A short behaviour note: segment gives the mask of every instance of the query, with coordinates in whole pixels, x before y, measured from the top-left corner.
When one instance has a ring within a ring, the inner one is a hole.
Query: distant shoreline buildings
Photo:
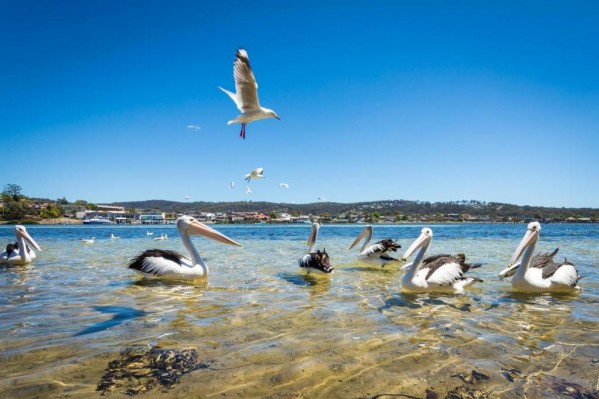
[[[192,216],[204,223],[229,224],[254,224],[258,223],[285,224],[306,224],[316,220],[325,223],[350,224],[355,223],[384,223],[388,224],[399,223],[526,223],[533,221],[539,221],[543,223],[559,222],[564,223],[591,223],[599,221],[588,217],[569,217],[564,219],[538,218],[530,217],[526,218],[477,216],[466,213],[460,214],[456,213],[410,216],[401,215],[389,216],[368,217],[355,212],[346,212],[336,215],[301,214],[294,216],[286,212],[272,212],[268,214],[264,212],[243,212],[239,211],[217,212],[190,212],[180,213],[146,209],[128,213],[123,206],[107,205],[96,205],[97,210],[85,210],[76,212],[75,219],[80,220],[82,224],[130,224],[153,225],[174,224],[177,218],[183,214]]]
[[[588,223],[599,222],[599,209],[586,208],[576,209],[536,207],[466,201],[442,203],[396,200],[349,204],[319,202],[312,204],[289,204],[241,202],[227,203],[179,203],[171,201],[141,201],[134,203],[108,204],[90,204],[84,201],[69,203],[65,200],[61,202],[23,197],[17,204],[0,202],[0,214],[2,223],[84,224],[129,224],[152,225],[172,224],[182,214],[190,215],[205,223],[228,224],[279,224],[290,223],[305,224],[314,221],[339,224],[362,223],[524,223],[532,221],[570,223]],[[21,209],[19,215],[11,214],[10,208],[18,205]]]

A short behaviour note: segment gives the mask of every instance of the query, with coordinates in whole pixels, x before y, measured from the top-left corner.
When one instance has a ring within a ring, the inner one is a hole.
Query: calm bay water
[[[208,280],[194,283],[145,280],[125,267],[131,257],[146,249],[155,247],[185,252],[174,226],[28,226],[28,231],[43,249],[32,265],[16,267],[0,266],[0,398],[98,397],[96,388],[109,362],[129,347],[148,345],[177,349],[195,348],[206,367],[185,375],[169,392],[168,397],[220,397],[359,398],[385,394],[407,394],[423,397],[427,387],[443,395],[463,383],[458,374],[469,375],[473,369],[490,377],[477,388],[494,397],[554,397],[551,386],[570,383],[588,391],[599,389],[599,233],[599,225],[544,224],[537,250],[545,252],[560,246],[558,258],[573,261],[584,278],[579,282],[584,291],[575,295],[514,295],[509,281],[499,281],[496,275],[506,264],[525,231],[525,224],[429,225],[435,232],[430,254],[464,252],[470,262],[485,262],[484,266],[471,272],[485,281],[462,295],[407,294],[402,292],[399,266],[378,267],[359,264],[348,247],[364,225],[321,226],[317,247],[326,247],[336,272],[329,276],[304,275],[296,264],[305,251],[310,225],[219,225],[215,227],[244,246],[237,248],[194,237],[194,242],[210,267]],[[404,251],[419,234],[423,225],[374,225],[374,239],[397,238]],[[0,245],[15,241],[13,226],[0,226]],[[156,387],[142,397],[164,397],[164,391]],[[95,244],[83,245],[79,239],[96,237]],[[164,232],[170,236],[168,241],[152,240]],[[117,390],[108,397],[127,397]],[[112,232],[121,239],[109,239]]]

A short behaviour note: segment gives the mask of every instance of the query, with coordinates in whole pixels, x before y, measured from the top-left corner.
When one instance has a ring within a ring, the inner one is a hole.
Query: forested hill
[[[161,200],[145,200],[147,201],[116,202],[111,205],[123,206],[127,209],[159,210],[166,212],[176,212],[181,213],[194,211],[199,212],[283,212],[319,215],[327,214],[332,215],[338,215],[344,213],[370,213],[377,212],[382,215],[394,215],[398,214],[407,215],[466,214],[474,216],[505,217],[564,219],[570,217],[583,217],[599,220],[599,209],[593,208],[558,208],[531,206],[523,206],[492,202],[471,201],[433,202],[398,200],[391,200],[351,203],[322,202],[298,204],[245,201],[233,202],[181,202]]]

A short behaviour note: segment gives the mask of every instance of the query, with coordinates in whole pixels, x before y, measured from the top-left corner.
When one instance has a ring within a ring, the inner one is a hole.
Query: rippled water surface
[[[174,226],[28,226],[28,230],[44,250],[30,266],[0,267],[0,398],[98,397],[97,387],[110,361],[117,359],[126,348],[149,345],[172,349],[195,348],[204,366],[185,375],[168,392],[168,397],[362,398],[385,394],[406,394],[422,397],[428,387],[443,395],[459,386],[472,387],[462,379],[474,370],[489,377],[475,387],[491,397],[551,397],[577,389],[588,393],[599,389],[599,225],[544,224],[537,250],[545,252],[560,246],[559,259],[566,257],[580,269],[582,293],[573,295],[514,295],[509,282],[496,278],[524,234],[525,225],[432,225],[434,236],[430,254],[465,252],[468,261],[485,262],[483,267],[470,272],[485,280],[462,295],[403,294],[399,266],[376,267],[360,264],[348,247],[364,226],[322,225],[317,246],[328,251],[336,273],[329,276],[305,275],[297,267],[297,259],[304,254],[310,225],[214,226],[244,246],[239,248],[194,237],[194,242],[210,267],[208,280],[191,283],[144,280],[125,266],[131,257],[146,249],[156,247],[185,252]],[[397,238],[404,251],[420,233],[421,225],[374,225],[374,239]],[[0,226],[0,245],[14,241],[13,226]],[[165,388],[155,387],[140,397],[164,397]],[[145,234],[149,228],[156,236],[167,232],[169,241],[155,241]],[[96,243],[85,246],[79,239],[96,236]],[[127,397],[118,388],[107,397]],[[121,239],[109,240],[112,232]]]

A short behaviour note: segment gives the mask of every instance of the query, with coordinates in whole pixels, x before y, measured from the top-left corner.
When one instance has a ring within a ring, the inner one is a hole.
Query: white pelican
[[[90,238],[92,239],[81,239],[81,242],[85,244],[93,244],[95,241],[95,237]]]
[[[367,225],[351,245],[349,248],[350,250],[356,246],[362,239],[366,238],[357,257],[357,259],[365,263],[382,266],[383,267],[388,264],[395,262],[400,262],[400,260],[392,257],[387,253],[391,252],[395,252],[402,246],[391,239],[384,239],[372,245],[368,246],[373,234],[373,229],[372,225]]]
[[[417,292],[428,292],[432,291],[443,292],[463,293],[465,288],[476,282],[482,282],[481,279],[473,277],[465,277],[464,274],[471,268],[480,267],[482,264],[469,264],[465,263],[465,254],[460,254],[453,256],[444,254],[432,256],[424,258],[431,244],[433,235],[431,228],[423,228],[419,237],[412,243],[403,256],[404,261],[417,250],[419,250],[412,264],[402,280],[402,287],[410,291]]]
[[[249,183],[251,179],[264,178],[265,176],[263,175],[264,171],[264,169],[262,168],[256,168],[256,169],[244,175],[244,179]]]
[[[157,241],[164,240],[168,240],[168,235],[166,234],[161,234],[160,237],[157,237],[153,239]]]
[[[530,267],[535,268],[541,268],[548,265],[549,263],[553,262],[553,259],[559,250],[557,247],[553,252],[543,254],[539,253],[532,257]],[[521,262],[517,262],[504,269],[498,273],[498,278],[502,279],[510,277],[514,275],[521,264]]]
[[[552,292],[581,290],[577,284],[580,277],[574,265],[565,259],[564,263],[558,264],[553,261],[553,256],[557,253],[557,249],[552,253],[540,256],[533,263],[533,253],[541,231],[541,225],[537,222],[530,222],[527,227],[527,231],[512,256],[509,263],[509,267],[500,273],[509,274],[515,267],[514,263],[522,256],[520,264],[511,281],[514,288],[520,291],[529,292]]]
[[[114,235],[115,234],[111,233],[111,240],[115,240],[119,239],[119,237]]]
[[[241,245],[219,232],[199,222],[191,216],[182,216],[177,219],[176,225],[183,243],[190,256],[188,257],[173,251],[160,249],[155,249],[147,250],[131,260],[128,267],[137,271],[143,275],[148,277],[177,278],[193,279],[208,276],[208,267],[196,249],[191,240],[190,235],[198,235],[218,241],[222,243],[240,246]]]
[[[153,232],[147,231],[146,234],[148,236],[150,236],[154,234]]]
[[[335,269],[331,267],[329,257],[324,248],[323,251],[318,250],[314,253],[314,249],[316,245],[317,237],[320,225],[316,222],[312,222],[311,231],[307,242],[308,248],[308,253],[299,259],[299,266],[307,271],[307,273],[313,272],[322,273],[330,273]]]
[[[16,244],[8,244],[5,251],[0,254],[0,264],[22,265],[30,263],[36,258],[36,254],[31,247],[32,247],[39,251],[43,251],[35,241],[29,234],[24,226],[20,225],[16,225],[15,228]]]
[[[234,76],[236,93],[233,93],[221,87],[218,87],[229,96],[235,103],[242,114],[226,124],[241,123],[241,129],[240,136],[245,140],[246,132],[246,124],[258,120],[268,118],[273,118],[280,119],[274,111],[260,106],[257,93],[258,86],[250,66],[248,55],[244,48],[238,49],[234,63]]]

